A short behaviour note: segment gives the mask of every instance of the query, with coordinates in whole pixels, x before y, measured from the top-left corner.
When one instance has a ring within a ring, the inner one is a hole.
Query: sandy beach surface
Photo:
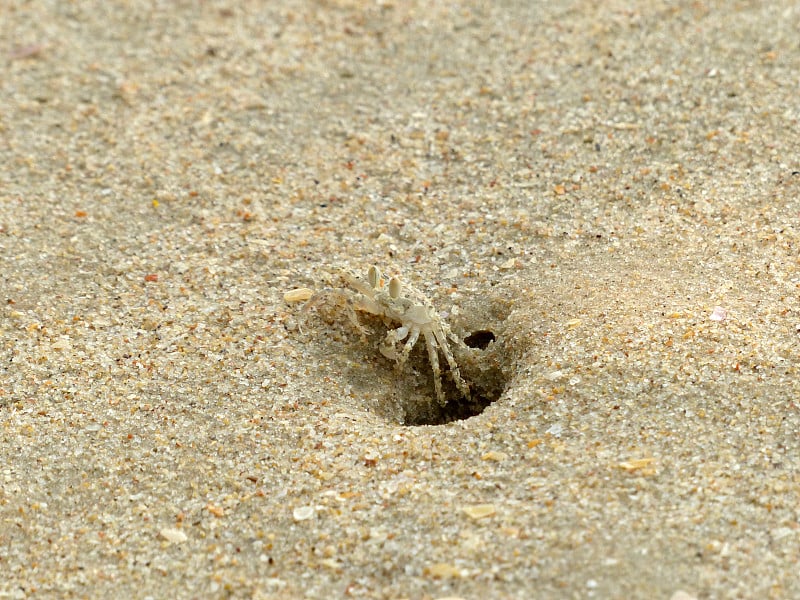
[[[711,599],[800,597],[800,36],[800,5],[793,1],[688,2],[300,0],[70,2],[3,0],[0,14],[0,598],[599,598]],[[469,401],[459,389],[443,348],[437,351],[446,406],[440,407],[423,335],[402,367],[379,351],[390,323],[376,315],[350,313],[365,304],[343,290],[348,272],[364,278],[371,264],[424,294],[435,308],[431,323],[453,331],[449,350],[470,390]]]

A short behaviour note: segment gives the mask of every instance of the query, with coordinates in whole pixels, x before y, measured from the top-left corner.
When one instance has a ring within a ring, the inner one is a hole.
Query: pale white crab
[[[401,366],[407,361],[411,351],[422,334],[433,374],[436,397],[440,405],[445,406],[446,400],[442,387],[442,378],[439,360],[440,351],[449,365],[452,379],[464,398],[470,399],[469,386],[462,377],[448,341],[466,349],[464,342],[453,333],[447,324],[439,315],[429,300],[419,291],[409,286],[404,287],[398,277],[391,277],[387,286],[376,265],[368,269],[366,282],[346,271],[341,273],[342,278],[355,293],[339,288],[333,290],[334,294],[346,300],[351,321],[363,333],[364,329],[359,323],[355,310],[379,316],[387,323],[399,323],[399,327],[389,330],[379,348],[381,353]],[[318,303],[313,296],[306,307]]]

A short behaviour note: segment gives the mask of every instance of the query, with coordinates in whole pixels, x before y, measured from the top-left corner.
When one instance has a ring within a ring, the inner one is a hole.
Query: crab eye
[[[389,283],[389,294],[392,299],[396,299],[400,297],[402,286],[400,280],[395,277],[392,277]]]
[[[375,266],[371,266],[368,271],[367,276],[368,282],[372,288],[377,289],[380,285],[380,281],[381,277],[379,269]]]

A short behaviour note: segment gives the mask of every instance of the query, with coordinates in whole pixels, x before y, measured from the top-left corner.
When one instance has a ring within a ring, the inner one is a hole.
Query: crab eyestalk
[[[373,289],[377,289],[380,287],[381,275],[379,269],[375,266],[371,266],[368,271],[367,276],[368,282]]]
[[[392,299],[396,299],[400,297],[402,289],[402,285],[399,279],[395,277],[392,277],[389,283],[389,294]]]

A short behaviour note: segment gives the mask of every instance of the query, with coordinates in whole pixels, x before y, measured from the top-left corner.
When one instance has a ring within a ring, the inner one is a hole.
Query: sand
[[[414,2],[340,0],[261,2],[12,2],[0,7],[0,598],[464,598],[787,598],[800,596],[800,384],[798,380],[800,204],[799,8],[795,2]],[[401,368],[378,352],[387,324],[363,314],[361,336],[332,285],[343,268],[364,275],[371,264],[424,292],[453,332],[476,347],[451,350],[475,396],[468,404],[442,368],[448,407],[439,409],[423,344]],[[301,299],[312,292],[324,301],[305,311]]]

